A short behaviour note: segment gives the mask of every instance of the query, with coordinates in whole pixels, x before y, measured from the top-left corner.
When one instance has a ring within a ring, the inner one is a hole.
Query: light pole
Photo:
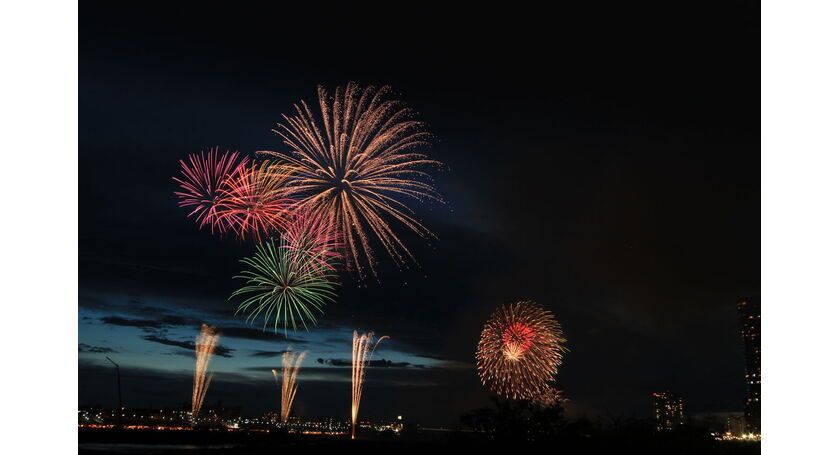
[[[122,415],[123,409],[121,391],[121,385],[120,372],[119,365],[107,356],[104,357],[116,367],[117,376],[118,394],[118,419],[117,428],[122,428]]]

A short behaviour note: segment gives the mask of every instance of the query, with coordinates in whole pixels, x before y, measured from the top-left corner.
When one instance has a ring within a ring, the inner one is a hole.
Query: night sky
[[[350,396],[348,360],[354,328],[392,336],[380,346],[363,395],[360,418],[404,418],[430,424],[454,424],[462,414],[491,403],[474,370],[473,356],[482,325],[498,304],[534,299],[555,313],[565,330],[570,350],[555,383],[569,398],[571,415],[648,417],[652,392],[668,389],[684,396],[688,412],[741,411],[745,388],[735,303],[760,291],[758,11],[732,9],[610,9],[603,5],[594,11],[430,10],[416,3],[397,11],[366,11],[347,5],[341,8],[193,6],[81,5],[79,47],[79,405],[116,406],[115,377],[104,356],[111,356],[123,368],[123,394],[126,407],[180,406],[190,400],[194,356],[191,345],[202,321],[217,325],[223,332],[207,403],[241,406],[245,415],[256,415],[280,406],[271,373],[286,345],[308,351],[294,412],[304,416],[348,417]],[[400,234],[421,264],[402,271],[380,254],[379,279],[361,283],[345,273],[337,302],[328,306],[316,329],[283,335],[246,325],[227,298],[237,285],[238,259],[251,254],[254,246],[200,231],[173,194],[179,159],[212,147],[243,152],[286,149],[271,129],[301,98],[312,103],[318,83],[331,89],[347,82],[391,86],[437,137],[426,153],[447,165],[434,178],[448,204],[411,205],[439,239],[430,243],[408,232]]]

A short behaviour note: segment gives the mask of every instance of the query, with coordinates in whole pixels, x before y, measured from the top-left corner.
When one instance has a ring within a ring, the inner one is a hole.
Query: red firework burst
[[[218,217],[220,226],[236,234],[243,239],[250,234],[258,241],[266,234],[275,231],[282,232],[289,223],[292,214],[291,209],[294,201],[288,197],[289,193],[286,185],[290,176],[290,168],[271,161],[253,162],[237,167],[234,171],[223,183],[219,203]]]
[[[172,177],[179,185],[180,191],[174,191],[179,199],[179,206],[193,209],[187,216],[191,217],[195,215],[200,228],[209,225],[212,232],[223,227],[218,224],[219,220],[220,201],[222,197],[223,185],[228,176],[247,162],[247,158],[240,159],[238,152],[226,152],[220,155],[218,147],[210,149],[207,154],[203,151],[199,154],[192,154],[188,156],[187,161],[180,160],[181,168],[181,178]]]
[[[528,301],[499,307],[484,326],[476,355],[478,372],[482,382],[494,392],[506,397],[516,399],[530,399],[546,391],[562,361],[563,353],[568,351],[564,345],[566,341],[559,325],[552,314],[534,302]]]
[[[518,360],[526,353],[531,346],[536,335],[536,331],[528,325],[518,322],[514,322],[510,326],[506,327],[502,335],[503,354],[510,360]]]

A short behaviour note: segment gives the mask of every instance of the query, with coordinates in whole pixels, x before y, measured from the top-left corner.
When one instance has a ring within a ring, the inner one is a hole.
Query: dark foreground
[[[629,450],[649,454],[724,454],[743,455],[760,453],[760,442],[719,441],[694,434],[645,434],[590,437],[556,438],[540,441],[504,440],[475,433],[456,432],[419,431],[413,434],[393,435],[362,435],[354,441],[345,436],[291,435],[279,432],[273,433],[210,431],[205,430],[173,431],[93,429],[79,429],[79,454],[167,454],[171,453],[208,454],[276,454],[280,450],[318,448],[324,450],[339,450],[343,453],[360,453],[375,450],[381,453],[399,453],[457,448],[473,451],[485,449],[493,452],[508,447],[512,450],[549,450],[555,452],[560,449],[567,453],[624,453]]]

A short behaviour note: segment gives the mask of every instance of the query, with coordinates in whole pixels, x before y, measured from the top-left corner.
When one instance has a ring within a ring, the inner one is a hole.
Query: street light
[[[120,372],[119,365],[115,362],[109,357],[105,356],[106,359],[116,367],[117,376],[118,394],[118,420],[117,427],[120,428],[122,427],[122,413],[123,409],[121,391],[121,385]]]

